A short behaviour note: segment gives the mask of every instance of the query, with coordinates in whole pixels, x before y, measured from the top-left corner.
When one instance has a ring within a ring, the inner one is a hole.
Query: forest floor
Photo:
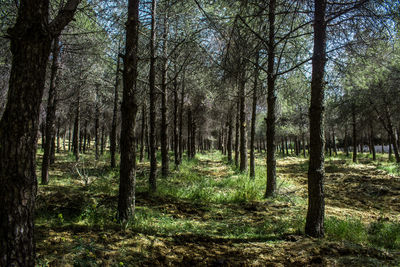
[[[398,266],[400,262],[400,169],[381,156],[373,163],[365,153],[356,165],[342,155],[338,157],[328,157],[326,161],[326,239],[314,239],[303,235],[307,206],[307,161],[300,157],[279,157],[277,166],[278,182],[278,195],[272,199],[264,199],[265,183],[265,155],[257,155],[256,180],[249,180],[248,175],[238,173],[219,152],[198,154],[194,160],[184,161],[179,171],[174,171],[171,165],[171,175],[167,178],[158,178],[158,192],[149,196],[147,192],[148,162],[140,163],[137,178],[136,210],[135,219],[124,225],[118,224],[115,218],[118,194],[118,169],[110,169],[108,155],[95,162],[93,155],[83,155],[80,164],[75,163],[71,154],[57,154],[57,159],[50,172],[50,184],[46,186],[39,185],[36,212],[36,239],[38,266],[227,266]]]

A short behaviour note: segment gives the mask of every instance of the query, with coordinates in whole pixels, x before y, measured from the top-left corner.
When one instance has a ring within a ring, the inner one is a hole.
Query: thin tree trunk
[[[95,115],[95,159],[98,160],[99,158],[99,116],[100,110],[98,101],[99,95],[98,91],[99,89],[99,85],[96,85],[96,94]]]
[[[118,105],[118,98],[119,100],[118,93],[119,78],[120,66],[120,58],[119,54],[120,50],[120,47],[118,47],[117,63],[115,77],[114,94],[113,113],[111,130],[110,135],[110,160],[111,160],[110,164],[111,168],[115,168],[116,166],[116,161],[115,156],[116,152],[117,140],[117,127]]]
[[[174,112],[173,129],[174,149],[174,159],[175,169],[178,169],[179,167],[179,145],[178,126],[178,100],[179,102],[178,95],[178,86],[176,78],[174,81]]]
[[[258,92],[257,90],[258,84],[259,66],[258,68],[259,57],[259,53],[257,50],[256,55],[256,59],[254,75],[253,97],[252,108],[251,129],[250,150],[250,178],[254,178],[255,176],[255,154],[254,149],[255,143],[256,117],[257,97]]]
[[[141,129],[140,146],[140,152],[139,161],[142,162],[143,162],[144,154],[144,141],[145,137],[146,119],[146,106],[144,102],[142,105],[142,116]]]
[[[155,55],[156,29],[156,10],[157,2],[156,0],[152,0],[151,15],[152,13],[151,24],[150,51],[150,61],[149,84],[150,84],[149,89],[150,89],[149,96],[149,142],[150,162],[149,185],[149,192],[155,192],[157,187],[156,184],[157,160],[156,157],[156,145],[155,141],[156,137],[156,114],[155,107],[156,103],[155,80],[155,63],[156,59]]]
[[[136,122],[137,107],[136,98],[137,90],[136,86],[137,78],[138,48],[139,26],[139,0],[128,0],[128,18],[126,24],[126,46],[124,58],[123,85],[123,97],[121,107],[121,117],[122,121],[121,132],[121,146],[120,175],[118,207],[118,220],[125,223],[130,217],[134,216],[135,206],[136,167],[136,152],[134,131]]]
[[[192,153],[191,148],[192,150],[192,144],[191,146],[192,138],[192,128],[193,130],[192,123],[192,114],[190,106],[188,109],[187,120],[188,118],[187,125],[187,130],[188,134],[187,141],[187,153],[188,159],[191,159]]]
[[[374,133],[372,123],[370,125],[370,150],[372,153],[373,157],[373,161],[377,160],[376,159],[375,143],[374,142]]]
[[[227,147],[227,151],[228,163],[231,164],[232,162],[232,140],[233,130],[232,111],[231,113],[232,109],[231,107],[228,116],[228,124],[227,122],[228,130],[228,134]]]
[[[353,136],[353,156],[352,158],[353,162],[357,162],[357,140],[356,123],[356,118],[355,107],[353,103],[352,108],[352,118]]]
[[[184,103],[184,99],[185,81],[185,73],[184,71],[182,79],[181,92],[180,106],[179,121],[179,160],[178,164],[180,165],[182,161],[183,151],[184,150],[183,145],[183,115],[184,109],[183,107]]]
[[[245,70],[243,69],[240,74],[239,83],[239,90],[240,112],[240,161],[239,170],[242,172],[246,171],[247,169],[248,162],[247,161],[248,158],[247,153],[247,133],[246,112],[245,89]],[[242,59],[241,65],[243,65],[242,68],[244,68],[244,63],[245,59]]]
[[[238,169],[239,165],[239,149],[240,143],[239,139],[240,133],[239,126],[240,128],[240,106],[239,97],[237,101],[236,115],[236,119],[235,134],[235,156],[234,161],[235,159],[235,165]]]
[[[59,67],[59,56],[60,50],[59,39],[59,35],[54,39],[53,43],[52,58],[53,56],[52,62],[50,78],[50,83],[48,101],[47,105],[46,120],[46,128],[45,132],[46,136],[44,146],[44,151],[42,163],[42,169],[41,184],[47,185],[49,181],[48,172],[50,163],[51,151],[51,147],[55,129],[56,106],[57,92],[57,74]]]
[[[324,190],[324,130],[323,126],[324,110],[324,79],[326,59],[326,29],[327,23],[325,19],[326,6],[327,4],[326,0],[315,0],[314,37],[314,47],[312,63],[311,102],[309,115],[310,119],[310,157],[308,175],[308,208],[305,229],[305,233],[313,237],[324,237],[324,215],[325,211]]]
[[[161,173],[162,177],[168,176],[169,170],[168,144],[168,136],[167,132],[168,128],[167,121],[167,85],[166,85],[168,61],[167,56],[167,49],[168,41],[167,43],[168,33],[168,24],[167,19],[168,21],[167,15],[165,15],[164,20],[163,43],[162,45],[163,49],[163,58],[161,74],[161,126],[160,130],[161,144]]]
[[[73,136],[73,153],[77,162],[79,161],[80,146],[79,144],[81,139],[80,128],[80,89],[78,86],[77,92],[78,90],[77,95],[76,108],[74,125]]]

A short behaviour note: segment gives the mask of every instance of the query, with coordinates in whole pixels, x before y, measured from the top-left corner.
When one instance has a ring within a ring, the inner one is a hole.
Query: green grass
[[[346,241],[358,244],[362,244],[380,248],[393,249],[400,249],[400,222],[389,222],[379,219],[376,221],[369,224],[363,223],[360,219],[352,218],[341,219],[336,217],[331,216],[326,219],[325,222],[326,235],[328,239],[336,241]]]
[[[174,164],[170,162],[170,174],[167,178],[157,177],[157,192],[148,194],[148,160],[138,164],[135,215],[126,225],[122,226],[116,221],[116,215],[118,196],[119,170],[109,168],[109,155],[105,154],[96,162],[93,153],[82,155],[79,163],[75,163],[75,158],[71,153],[59,154],[48,186],[39,186],[40,192],[36,210],[36,226],[46,229],[71,230],[79,227],[93,231],[107,231],[114,229],[133,232],[135,236],[152,236],[174,240],[178,238],[209,240],[228,240],[278,242],[284,240],[287,235],[304,235],[307,199],[296,193],[299,188],[299,177],[304,177],[308,169],[308,160],[301,158],[285,158],[285,165],[277,168],[277,195],[271,199],[264,199],[266,176],[265,155],[257,155],[254,180],[246,173],[238,172],[234,165],[228,165],[225,157],[218,150],[205,154],[197,154],[194,159],[188,160],[185,155],[179,170],[174,170]],[[380,220],[368,223],[356,218],[327,216],[325,222],[326,236],[328,240],[339,242],[344,241],[365,246],[396,250],[400,249],[400,222]],[[98,249],[98,241],[77,238],[73,240],[72,245],[76,266],[97,266],[93,255]],[[338,156],[326,158],[326,173],[339,172],[351,166],[351,158],[347,158],[340,152]],[[374,166],[397,176],[400,169],[392,163],[378,161]],[[41,257],[39,265],[46,266],[45,258]],[[130,253],[120,247],[119,254]]]

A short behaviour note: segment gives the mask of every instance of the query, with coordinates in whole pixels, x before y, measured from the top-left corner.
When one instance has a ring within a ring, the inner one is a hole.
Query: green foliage
[[[326,234],[329,239],[337,241],[347,241],[360,244],[367,244],[378,247],[389,249],[400,249],[400,222],[390,222],[379,219],[378,220],[367,225],[361,222],[361,220],[353,218],[340,219],[336,217],[328,217],[325,222]]]
[[[328,217],[325,221],[325,225],[326,233],[327,237],[333,240],[340,241],[344,240],[349,241],[356,243],[364,243],[366,240],[366,229],[363,223],[358,219],[351,218],[347,218],[343,220],[336,217]]]
[[[396,223],[386,222],[382,220],[379,220],[370,224],[368,228],[368,240],[373,244],[379,247],[390,249],[400,249],[400,223],[398,222]]]

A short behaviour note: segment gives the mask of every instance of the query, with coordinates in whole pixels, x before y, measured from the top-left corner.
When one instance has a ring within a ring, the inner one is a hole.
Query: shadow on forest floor
[[[115,220],[118,190],[118,170],[108,168],[105,157],[96,162],[87,154],[84,164],[76,165],[70,155],[60,154],[51,170],[50,185],[39,187],[36,211],[36,238],[39,266],[157,266],[161,265],[198,266],[389,266],[400,263],[400,224],[398,220],[400,185],[399,177],[389,175],[372,164],[350,164],[344,159],[332,159],[326,161],[326,221],[327,239],[314,239],[306,237],[303,232],[307,203],[307,161],[301,158],[289,157],[278,160],[278,195],[272,199],[264,200],[263,195],[265,188],[265,159],[257,157],[256,180],[250,181],[246,174],[241,174],[225,163],[223,157],[217,153],[201,154],[194,160],[184,162],[179,171],[173,170],[168,178],[158,178],[158,192],[154,194],[147,193],[148,162],[139,163],[135,219],[122,226]]]

